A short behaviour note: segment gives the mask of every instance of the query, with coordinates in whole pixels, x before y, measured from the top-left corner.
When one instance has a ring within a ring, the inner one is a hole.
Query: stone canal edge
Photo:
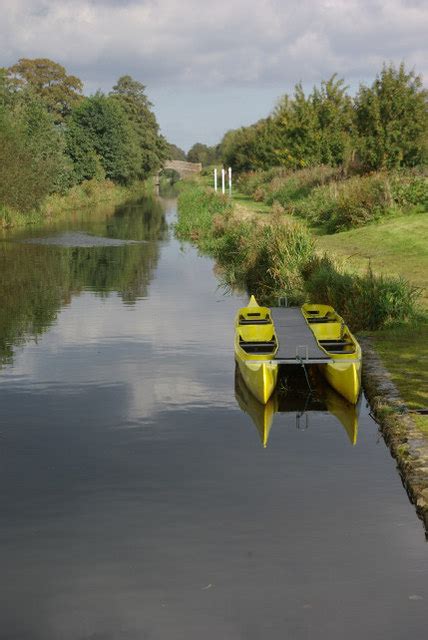
[[[423,437],[415,424],[389,374],[375,350],[371,339],[367,337],[360,337],[359,341],[363,349],[363,360],[362,381],[366,396],[371,408],[372,414],[378,424],[383,437],[396,461],[403,484],[411,501],[415,506],[418,514],[424,524],[426,535],[428,540],[428,439]]]

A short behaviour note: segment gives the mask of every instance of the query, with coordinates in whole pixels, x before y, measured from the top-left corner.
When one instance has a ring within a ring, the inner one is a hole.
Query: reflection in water
[[[22,231],[0,243],[0,269],[2,274],[8,274],[0,280],[0,363],[11,362],[14,347],[30,338],[35,338],[45,332],[52,324],[63,306],[69,304],[73,297],[88,289],[103,298],[116,291],[125,303],[132,304],[138,299],[147,295],[147,288],[159,258],[159,240],[166,239],[167,229],[163,208],[160,203],[148,198],[135,203],[118,207],[109,217],[103,211],[90,211],[79,220],[80,231],[107,238],[140,241],[140,244],[121,244],[117,246],[59,246],[52,246],[52,238],[69,237],[70,220],[57,225],[45,236],[48,242],[44,245],[19,242]],[[30,231],[36,237],[40,237],[40,230],[35,228]]]
[[[311,389],[309,389],[301,368],[295,367],[288,378],[282,380],[268,402],[264,405],[258,402],[247,388],[237,365],[235,371],[235,397],[241,409],[251,417],[259,433],[262,444],[266,449],[275,413],[296,413],[296,428],[307,429],[315,416],[321,412],[328,412],[337,418],[346,432],[352,445],[356,445],[358,430],[358,418],[360,409],[361,399],[357,405],[352,405],[339,395],[320,378],[316,368],[310,369],[310,379]]]

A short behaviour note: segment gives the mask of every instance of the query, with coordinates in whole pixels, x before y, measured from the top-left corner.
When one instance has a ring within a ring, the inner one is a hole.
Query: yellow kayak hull
[[[259,402],[263,404],[267,403],[273,392],[276,386],[278,377],[278,365],[273,363],[267,363],[258,361],[241,360],[238,356],[236,360],[241,374],[247,387],[252,394]]]
[[[324,365],[319,366],[320,371],[332,388],[334,389],[349,402],[354,405],[357,403],[361,388],[361,362],[353,363],[348,363],[344,362]]]

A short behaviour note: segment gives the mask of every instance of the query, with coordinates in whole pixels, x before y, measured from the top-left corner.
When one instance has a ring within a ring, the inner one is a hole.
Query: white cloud
[[[402,0],[325,0],[321,3],[310,0],[293,1],[263,0],[249,5],[248,0],[220,0],[202,5],[200,0],[152,0],[123,2],[110,0],[17,0],[13,2],[3,0],[2,19],[0,27],[0,52],[3,64],[9,64],[21,57],[47,56],[58,61],[90,83],[113,84],[118,75],[129,72],[154,86],[176,83],[206,86],[248,84],[291,83],[301,78],[313,83],[337,70],[349,77],[370,77],[377,71],[381,60],[406,61],[420,72],[426,72],[426,26],[428,22],[428,3]]]
[[[268,114],[279,95],[290,92],[298,80],[307,88],[337,72],[354,89],[360,81],[371,81],[380,69],[383,62],[405,63],[428,78],[428,65],[426,27],[428,23],[428,0],[301,0],[217,0],[213,3],[199,0],[0,0],[0,66],[8,66],[22,57],[47,57],[59,62],[84,81],[86,94],[101,89],[108,92],[121,75],[129,74],[146,84],[163,132],[172,141],[188,149],[196,140],[216,144],[227,129],[251,123]]]

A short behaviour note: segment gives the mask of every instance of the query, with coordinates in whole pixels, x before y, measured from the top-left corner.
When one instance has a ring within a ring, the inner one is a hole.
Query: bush
[[[428,179],[421,175],[413,175],[395,175],[391,181],[391,187],[393,198],[396,204],[401,207],[412,206],[419,206],[428,211]]]
[[[257,290],[258,295],[264,302],[277,303],[278,298],[285,295],[291,304],[301,304],[304,299],[304,280],[302,274],[303,268],[311,257],[314,249],[313,241],[305,227],[299,223],[276,224],[259,229],[256,236],[255,251],[255,256],[246,276],[246,284],[249,290]]]
[[[48,150],[45,154],[42,147],[35,148],[35,137],[30,135],[22,121],[13,122],[11,116],[0,112],[0,204],[7,208],[25,213],[39,207],[45,197],[54,190],[55,181],[58,175],[58,164],[56,156]]]
[[[294,202],[306,197],[318,186],[326,184],[339,179],[341,173],[341,169],[320,165],[295,171],[278,167],[262,172],[251,172],[241,175],[238,180],[238,189],[244,193],[251,196],[257,201],[263,201],[271,205],[275,201],[279,203],[287,210],[291,209]]]
[[[312,225],[322,225],[329,234],[355,227],[361,226],[378,219],[392,210],[395,206],[389,178],[384,174],[375,174],[370,176],[362,177],[357,176],[344,181],[316,188],[310,196],[304,201],[295,205],[293,212],[307,219]]]
[[[310,299],[322,303],[331,305],[342,315],[353,331],[377,329],[393,322],[402,321],[414,316],[416,312],[415,306],[420,291],[401,278],[393,278],[374,275],[370,267],[364,275],[357,275],[344,272],[339,265],[325,254],[322,258],[315,256],[307,263],[303,273],[306,283],[305,287]]]
[[[211,251],[214,239],[214,218],[217,216],[226,216],[232,212],[232,206],[229,199],[225,196],[217,195],[214,191],[203,188],[196,184],[192,184],[186,183],[186,189],[181,191],[178,201],[178,207],[179,215],[175,230],[178,238],[192,240],[197,242],[201,249],[207,251]]]

